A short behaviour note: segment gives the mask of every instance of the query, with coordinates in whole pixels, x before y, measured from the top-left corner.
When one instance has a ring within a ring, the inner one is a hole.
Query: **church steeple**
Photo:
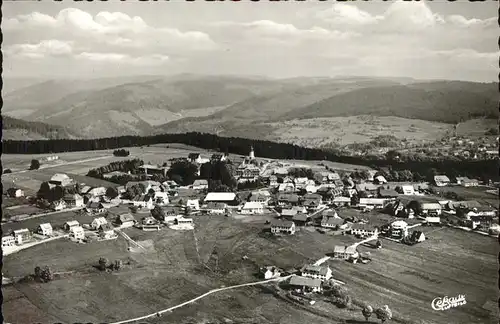
[[[249,156],[250,159],[255,159],[255,156],[253,146],[251,146]]]

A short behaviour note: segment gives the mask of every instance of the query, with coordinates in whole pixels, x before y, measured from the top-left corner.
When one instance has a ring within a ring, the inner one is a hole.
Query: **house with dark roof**
[[[271,221],[271,233],[276,234],[283,234],[281,233],[293,235],[294,234],[296,229],[295,224],[293,221],[275,220]]]
[[[123,227],[131,227],[135,225],[136,221],[133,215],[129,213],[124,213],[119,215],[118,215],[115,220],[115,224],[118,226]]]
[[[287,206],[289,205],[294,206],[299,204],[299,196],[295,194],[279,194],[277,198],[277,202],[279,206]]]
[[[304,226],[308,221],[310,217],[306,214],[300,213],[298,213],[292,217],[292,221],[298,226]]]
[[[293,289],[303,292],[301,293],[320,292],[322,291],[322,281],[319,279],[315,279],[306,277],[298,276],[292,276],[289,282],[289,284]]]
[[[379,189],[378,197],[381,198],[395,198],[399,196],[398,192],[396,190],[386,189]]]
[[[343,259],[357,258],[359,254],[358,253],[355,246],[335,246],[334,249],[334,258]]]
[[[449,185],[451,182],[449,178],[445,175],[435,175],[434,177],[434,181],[436,186],[441,187]]]

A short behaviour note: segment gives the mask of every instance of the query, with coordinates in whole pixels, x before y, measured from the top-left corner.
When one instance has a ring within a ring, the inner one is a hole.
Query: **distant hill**
[[[332,96],[313,104],[299,108],[281,115],[277,120],[306,119],[324,117],[337,117],[363,115],[384,116],[390,116],[448,123],[455,123],[479,117],[498,118],[498,84],[493,83],[485,84],[453,81],[453,82],[440,81],[414,84],[366,88]]]
[[[56,139],[68,139],[77,138],[71,131],[64,127],[51,125],[39,122],[31,122],[13,118],[6,116],[2,116],[2,140],[33,140]]]

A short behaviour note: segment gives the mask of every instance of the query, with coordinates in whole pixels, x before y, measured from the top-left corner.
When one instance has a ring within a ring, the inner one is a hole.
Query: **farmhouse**
[[[165,167],[157,165],[143,164],[145,165],[143,165],[139,167],[140,173],[144,174],[147,176],[159,175],[166,176],[168,169],[168,167]]]
[[[291,208],[281,209],[281,216],[287,218],[293,217],[293,216],[297,215],[298,211],[295,209]]]
[[[203,164],[211,161],[207,158],[202,158],[200,153],[190,153],[188,156],[188,160],[192,163]]]
[[[292,217],[292,221],[297,225],[298,225],[302,226],[306,224],[309,219],[309,215],[302,213],[298,213]]]
[[[317,191],[317,187],[314,185],[308,185],[305,187],[305,191],[308,193],[316,193]]]
[[[319,279],[314,279],[305,277],[297,276],[293,276],[290,280],[289,285],[294,289],[301,291],[302,293],[315,292],[321,292],[322,290],[322,281]]]
[[[304,201],[303,201],[302,205],[307,208],[308,211],[313,211],[318,209],[321,203],[316,200],[306,200]]]
[[[100,229],[98,228],[105,224],[109,224],[108,223],[106,219],[107,218],[102,217],[98,217],[94,219],[91,224],[91,227],[95,230]]]
[[[84,229],[80,226],[75,226],[71,228],[70,233],[70,238],[72,238],[76,240],[82,240],[85,238],[85,234]]]
[[[186,207],[195,210],[199,210],[200,208],[199,204],[199,200],[197,199],[188,199],[186,203]]]
[[[64,196],[64,200],[68,207],[72,208],[73,207],[83,207],[84,205],[84,201],[83,197],[78,194],[68,194]]]
[[[5,236],[3,237],[2,238],[2,247],[15,246],[16,244],[16,238],[13,236]]]
[[[142,208],[153,209],[154,207],[154,205],[152,197],[148,195],[142,195],[135,197],[132,201],[133,206],[134,206]]]
[[[223,203],[211,202],[207,204],[206,210],[211,214],[223,214],[225,213],[227,208],[227,204]]]
[[[339,207],[344,206],[350,206],[351,204],[351,199],[347,197],[337,196],[332,199],[332,203]]]
[[[102,203],[98,202],[92,202],[85,208],[88,213],[93,214],[98,214],[106,212],[106,210]]]
[[[234,204],[236,200],[236,195],[235,193],[227,192],[211,192],[209,193],[208,193],[204,200],[204,202],[208,203],[209,202],[222,202],[228,204]]]
[[[87,192],[87,195],[90,195],[92,197],[100,197],[105,195],[106,193],[106,188],[104,187],[95,187],[91,189]]]
[[[38,226],[36,230],[37,233],[44,236],[52,236],[53,232],[53,229],[50,223],[43,223]]]
[[[70,178],[65,174],[55,174],[49,181],[49,183],[57,186],[61,186],[64,187],[73,184],[73,180]]]
[[[315,279],[319,279],[322,281],[329,280],[332,276],[332,270],[327,266],[323,266],[307,265],[301,270],[301,274],[303,277],[307,277]]]
[[[335,246],[334,249],[334,258],[343,259],[356,258],[358,255],[358,253],[355,246]]]
[[[407,237],[408,235],[408,224],[404,221],[399,220],[401,221],[396,221],[391,224],[389,233],[390,237],[397,239],[401,239]]]
[[[277,198],[278,207],[279,206],[286,206],[293,205],[291,206],[298,205],[299,201],[299,196],[295,194],[279,194]]]
[[[479,181],[476,179],[470,179],[467,177],[457,177],[456,179],[458,184],[464,187],[474,187],[479,185]]]
[[[11,188],[7,189],[7,195],[14,198],[23,197],[24,195],[24,191],[18,188]]]
[[[321,227],[327,228],[334,229],[338,228],[344,224],[344,220],[342,218],[336,217],[332,217],[324,216],[321,221]]]
[[[263,214],[264,212],[264,208],[262,203],[260,202],[246,202],[242,208],[241,211],[242,214]]]
[[[414,185],[402,185],[400,188],[400,192],[404,195],[415,195]]]
[[[442,209],[441,205],[438,203],[423,203],[421,204],[422,214],[427,215],[433,215],[438,216],[436,215],[441,215]]]
[[[279,192],[290,193],[295,192],[295,185],[292,183],[280,183],[278,189]]]
[[[13,235],[15,239],[17,244],[22,244],[27,241],[31,240],[31,233],[28,229],[24,228],[24,229],[15,230],[13,231]]]
[[[104,239],[110,239],[115,237],[116,235],[113,228],[110,224],[106,223],[104,223],[98,227],[98,232],[100,237]]]
[[[64,223],[63,228],[64,230],[69,231],[71,230],[71,228],[80,226],[79,222],[75,220],[71,220],[73,221],[68,221]]]
[[[449,185],[451,182],[449,178],[445,175],[437,175],[435,176],[434,177],[434,181],[436,186],[441,187]]]
[[[377,235],[378,233],[378,229],[374,227],[367,224],[352,224],[351,227],[350,231],[352,235],[370,236]]]
[[[387,199],[383,198],[360,198],[359,201],[358,206],[361,208],[384,208],[387,201]]]
[[[271,232],[274,234],[279,234],[283,233],[293,235],[295,232],[295,223],[292,221],[273,220],[272,222],[271,220]]]
[[[208,181],[205,179],[198,179],[193,182],[192,187],[193,190],[207,190],[208,188]]]
[[[355,185],[355,188],[358,193],[363,192],[369,197],[374,197],[377,195],[378,187],[379,186],[369,183],[363,183]]]
[[[267,266],[262,268],[261,267],[260,271],[263,276],[266,280],[278,277],[280,277],[281,273],[279,269],[275,267],[271,266]]]
[[[387,183],[387,181],[384,176],[380,175],[375,177],[374,178],[373,182],[379,184],[383,184]]]
[[[278,179],[276,175],[271,175],[269,178],[269,186],[271,187],[275,187],[279,185],[278,183]]]
[[[123,228],[130,227],[134,226],[136,222],[134,216],[129,213],[125,213],[117,216],[115,220],[115,224]]]

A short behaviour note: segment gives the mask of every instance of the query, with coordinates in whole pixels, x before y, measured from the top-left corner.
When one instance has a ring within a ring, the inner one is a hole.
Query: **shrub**
[[[33,159],[32,161],[31,159],[31,164],[29,169],[32,170],[36,170],[40,168],[40,164],[39,160],[35,159]]]
[[[114,150],[113,153],[114,156],[118,156],[125,157],[130,155],[130,152],[128,150],[122,149],[116,149],[118,150]]]

